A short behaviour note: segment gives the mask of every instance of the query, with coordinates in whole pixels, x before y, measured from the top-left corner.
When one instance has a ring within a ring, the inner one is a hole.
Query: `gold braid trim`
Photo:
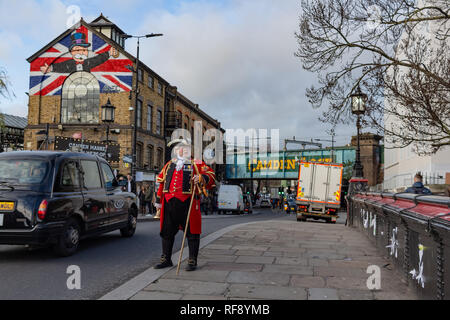
[[[158,176],[157,181],[157,182],[162,183],[160,182],[165,182],[168,169],[168,165],[172,162],[170,160],[163,168],[162,170],[163,174],[163,178],[159,178]]]

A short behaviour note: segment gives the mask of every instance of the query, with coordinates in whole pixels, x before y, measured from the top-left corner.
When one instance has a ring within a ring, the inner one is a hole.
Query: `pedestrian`
[[[414,177],[414,183],[412,186],[405,190],[406,193],[411,193],[420,194],[431,195],[432,193],[428,188],[424,187],[423,182],[423,178],[420,172],[418,172]]]
[[[136,194],[136,184],[134,180],[133,180],[131,175],[129,173],[127,176],[127,182],[126,191],[129,192]]]
[[[146,210],[148,210],[147,216],[153,215],[153,202],[152,204],[153,196],[153,188],[151,188],[148,184],[146,190],[145,194],[144,199],[146,206]]]
[[[187,222],[187,234],[186,234],[189,250],[189,255],[188,264],[185,270],[190,271],[196,270],[197,264],[197,258],[199,250],[201,229],[200,199],[198,190],[193,194],[194,187],[199,186],[206,189],[211,189],[215,184],[215,175],[212,169],[207,166],[202,160],[191,160],[191,146],[185,139],[177,139],[169,142],[168,147],[172,145],[176,144],[172,153],[172,158],[164,167],[156,179],[159,184],[155,207],[159,208],[161,212],[160,221],[160,235],[162,239],[162,253],[160,263],[155,266],[155,269],[159,269],[173,266],[171,259],[173,246],[174,242],[174,238],[179,229],[185,230]],[[189,221],[187,221],[188,212],[192,201],[192,203]]]
[[[145,199],[146,189],[146,185],[142,183],[140,187],[140,190],[138,195],[139,199],[139,205],[141,214],[144,215],[146,214],[146,203]]]
[[[126,187],[123,183],[122,185],[123,181],[125,181],[125,177],[121,175],[120,175],[118,179],[119,183],[119,185],[122,191],[125,192],[126,192]]]
[[[207,211],[207,197],[203,194],[201,195],[200,204],[200,209],[202,213],[206,215],[208,214]]]

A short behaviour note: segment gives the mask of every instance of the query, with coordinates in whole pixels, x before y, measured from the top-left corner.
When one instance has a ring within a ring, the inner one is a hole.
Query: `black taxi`
[[[133,236],[136,228],[137,214],[136,195],[122,191],[109,164],[101,157],[84,153],[44,151],[17,151],[13,152],[0,153],[0,244],[21,245],[44,245],[53,247],[56,253],[62,256],[71,256],[77,249],[81,238],[117,230],[125,237]]]

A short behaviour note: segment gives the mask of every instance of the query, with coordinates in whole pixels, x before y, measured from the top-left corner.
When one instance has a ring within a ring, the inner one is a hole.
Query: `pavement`
[[[312,221],[305,222],[271,220],[261,222],[241,224],[228,227],[202,238],[197,270],[193,272],[184,271],[188,249],[184,249],[183,260],[179,275],[175,273],[180,251],[171,256],[175,266],[171,268],[156,270],[151,267],[140,275],[104,296],[100,299],[165,300],[239,300],[243,299],[296,300],[414,300],[418,298],[402,279],[400,271],[388,260],[382,256],[364,234],[341,224],[330,224]],[[371,290],[367,287],[368,278],[372,275],[366,271],[372,265],[378,266],[381,273],[381,289]]]

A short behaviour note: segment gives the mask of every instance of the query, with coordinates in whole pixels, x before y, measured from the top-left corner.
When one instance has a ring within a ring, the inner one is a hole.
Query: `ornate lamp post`
[[[102,122],[106,124],[107,128],[106,135],[106,158],[107,162],[109,160],[108,153],[109,135],[110,127],[110,123],[113,123],[115,119],[115,109],[116,107],[112,105],[109,98],[106,104],[102,106],[101,105],[102,111]]]
[[[361,92],[359,85],[356,92],[351,95],[352,113],[357,116],[357,147],[355,163],[353,169],[353,177],[357,177],[362,178],[363,176],[363,167],[361,163],[360,154],[360,127],[361,129],[360,120],[360,116],[364,114],[366,110],[366,106],[365,105],[367,98],[365,94]]]

